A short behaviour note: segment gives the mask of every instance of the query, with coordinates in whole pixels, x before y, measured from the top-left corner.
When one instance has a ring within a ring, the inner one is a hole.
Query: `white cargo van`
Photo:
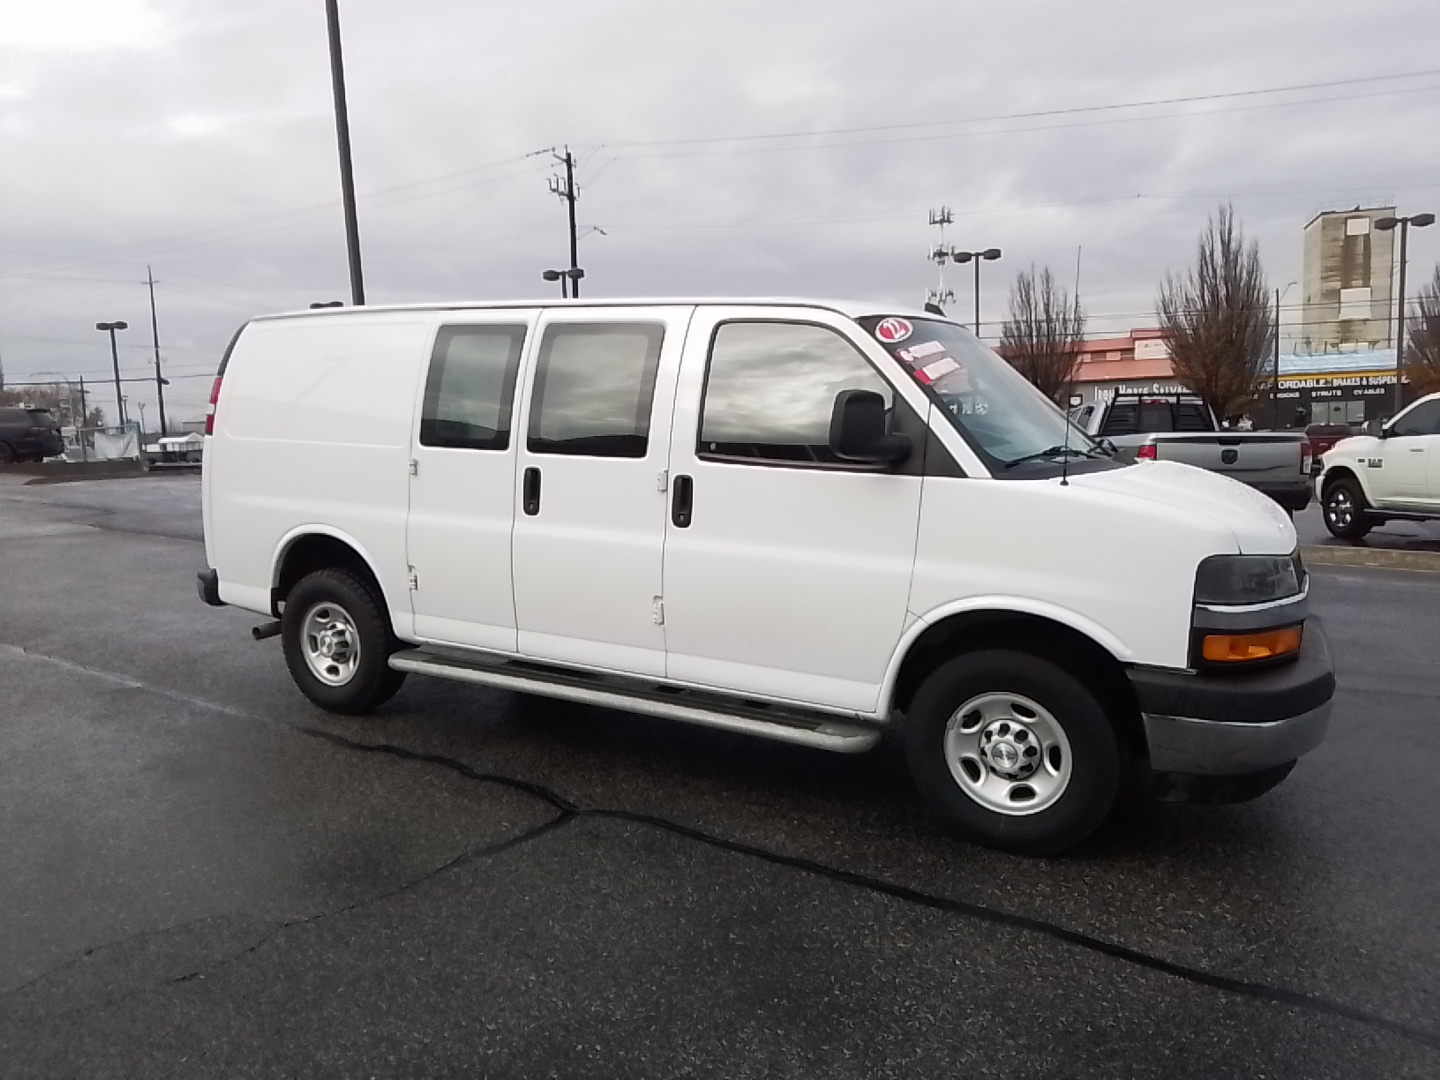
[[[424,305],[307,312],[254,319],[235,336],[215,382],[203,464],[207,570],[199,576],[202,598],[269,615],[298,688],[324,709],[359,714],[387,701],[410,672],[613,707],[841,752],[867,750],[899,719],[917,787],[946,822],[965,837],[1010,850],[1045,854],[1077,845],[1105,819],[1127,781],[1148,781],[1162,796],[1234,800],[1267,791],[1324,737],[1335,680],[1320,625],[1307,617],[1307,583],[1290,521],[1274,502],[1233,481],[1179,464],[1120,464],[963,327],[938,316],[854,302],[676,301]]]

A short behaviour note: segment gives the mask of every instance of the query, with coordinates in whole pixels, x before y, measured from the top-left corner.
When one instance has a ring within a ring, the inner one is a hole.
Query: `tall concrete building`
[[[1318,354],[1367,350],[1393,345],[1393,307],[1394,232],[1374,229],[1375,220],[1395,214],[1395,207],[1356,208],[1348,211],[1326,211],[1315,216],[1304,228],[1303,265],[1303,317],[1298,336],[1300,352]]]

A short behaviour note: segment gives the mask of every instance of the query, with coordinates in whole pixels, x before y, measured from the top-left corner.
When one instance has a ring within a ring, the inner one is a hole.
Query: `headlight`
[[[1289,556],[1220,555],[1207,558],[1200,563],[1196,574],[1195,603],[1217,605],[1251,605],[1276,601],[1300,594],[1304,580],[1304,569],[1297,552]]]

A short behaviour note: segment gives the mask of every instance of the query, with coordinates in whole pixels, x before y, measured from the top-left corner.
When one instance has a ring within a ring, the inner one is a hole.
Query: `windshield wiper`
[[[1022,456],[1007,462],[1004,467],[1008,469],[1025,462],[1045,458],[1062,457],[1066,455],[1071,455],[1087,458],[1091,456],[1091,452],[1075,447],[1070,447],[1057,445],[1044,450]]]

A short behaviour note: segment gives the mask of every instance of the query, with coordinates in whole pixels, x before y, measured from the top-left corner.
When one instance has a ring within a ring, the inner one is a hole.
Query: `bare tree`
[[[1440,265],[1437,265],[1432,281],[1422,287],[1407,319],[1405,373],[1415,394],[1422,395],[1440,390]]]
[[[1275,328],[1267,283],[1255,241],[1248,245],[1231,206],[1223,206],[1200,235],[1195,263],[1183,278],[1167,273],[1157,295],[1157,315],[1171,347],[1175,376],[1201,397],[1221,420],[1235,416],[1254,401],[1272,355]]]
[[[1037,274],[1033,266],[1017,275],[1009,291],[1009,317],[1003,326],[999,351],[1003,357],[1043,393],[1063,406],[1073,381],[1079,361],[1079,344],[1084,337],[1085,318],[1078,296],[1073,298],[1057,286],[1049,267]]]

